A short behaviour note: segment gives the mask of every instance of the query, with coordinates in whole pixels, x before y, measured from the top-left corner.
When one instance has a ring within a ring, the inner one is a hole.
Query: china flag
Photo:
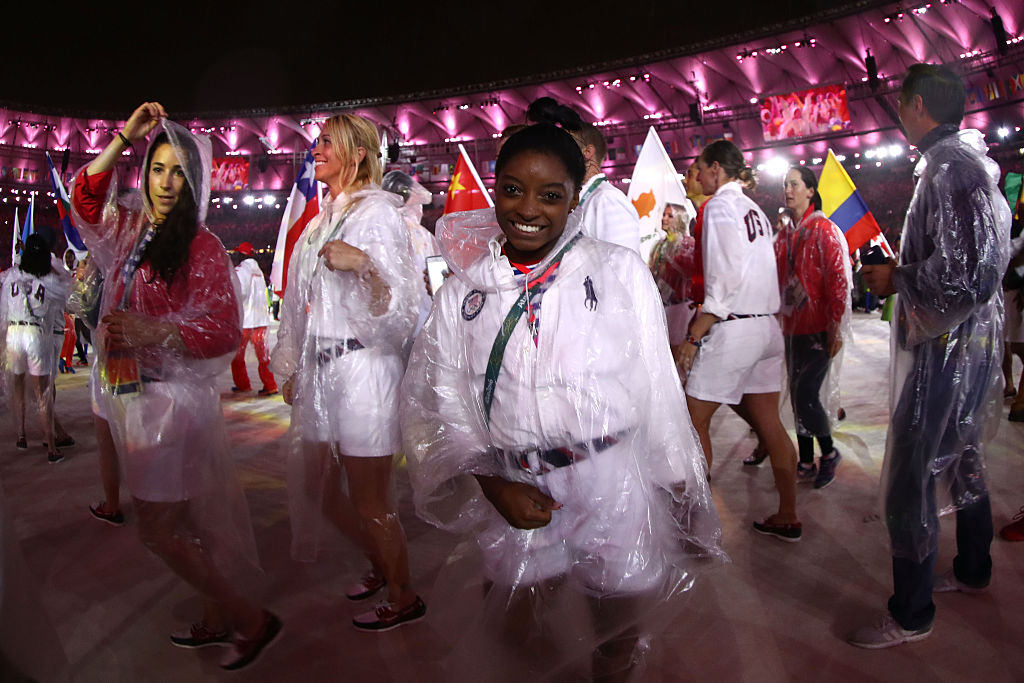
[[[453,172],[444,208],[444,214],[494,207],[490,197],[479,177],[463,146],[459,144],[460,153]]]

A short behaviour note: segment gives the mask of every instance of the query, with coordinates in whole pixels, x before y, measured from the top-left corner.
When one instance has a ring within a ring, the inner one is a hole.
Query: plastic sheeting
[[[984,477],[983,449],[996,424],[1002,402],[1001,362],[1004,313],[1000,283],[1008,262],[1010,210],[998,190],[999,168],[987,155],[983,135],[975,130],[963,130],[939,140],[924,153],[915,170],[917,181],[904,226],[900,262],[893,275],[897,297],[892,335],[891,426],[887,440],[883,477],[886,517],[895,556],[920,562],[938,550],[938,509],[949,495],[953,507],[965,507],[988,495]]]
[[[392,171],[385,175],[382,185],[387,190],[403,197],[404,203],[399,212],[408,231],[415,264],[420,274],[421,281],[426,275],[426,258],[440,254],[440,249],[434,235],[422,225],[423,206],[430,203],[432,199],[431,192],[407,175],[399,171]],[[425,284],[419,291],[418,319],[415,329],[415,335],[421,329],[431,309],[433,300]]]
[[[674,346],[685,342],[690,322],[694,316],[696,307],[690,299],[691,278],[696,266],[695,254],[697,242],[693,236],[686,234],[671,234],[651,251],[651,271],[659,290],[665,310],[668,326],[670,344]]]
[[[266,278],[255,259],[246,258],[234,269],[239,283],[239,289],[243,310],[242,328],[247,329],[266,327],[270,324]]]
[[[145,233],[153,227],[150,199],[135,192],[120,195],[115,171],[88,176],[85,168],[77,174],[72,195],[73,218],[104,278],[100,310],[101,321],[94,334],[100,378],[100,411],[109,420],[122,472],[122,482],[138,501],[183,504],[167,507],[165,523],[174,536],[201,547],[220,573],[239,585],[260,579],[248,509],[231,460],[215,380],[231,360],[241,336],[241,310],[233,268],[221,242],[201,224],[209,200],[210,142],[165,119],[152,131],[151,140],[164,131],[180,162],[196,201],[200,224],[183,265],[169,285],[144,261],[129,282],[124,267]],[[117,309],[156,323],[173,323],[186,347],[182,351],[168,342],[117,350],[110,347],[103,317]]]
[[[488,419],[484,403],[486,369],[495,337],[512,305],[581,229],[574,213],[550,254],[532,270],[530,281],[517,276],[500,250],[501,233],[491,209],[447,215],[438,222],[437,235],[454,274],[436,294],[434,308],[414,347],[402,389],[402,432],[419,516],[440,528],[469,535],[480,555],[463,546],[451,558],[441,582],[456,587],[479,607],[463,624],[452,666],[456,672],[471,672],[477,663],[518,680],[524,673],[558,678],[588,670],[591,655],[642,654],[644,639],[679,612],[681,594],[692,586],[697,568],[711,559],[723,559],[718,518],[709,492],[705,460],[691,424],[668,344],[660,297],[645,264],[628,250],[580,236],[564,255],[536,308],[536,342],[525,317],[515,326],[501,360]],[[561,503],[547,526],[529,531],[511,527],[484,496],[474,474],[533,486]],[[479,582],[475,557],[482,557],[484,582]]]
[[[840,229],[820,211],[810,208],[797,224],[785,222],[775,241],[781,302],[780,323],[786,343],[787,387],[798,434],[802,436],[825,436],[830,433],[840,405],[838,382],[843,354],[842,347],[835,356],[830,357],[830,342],[836,336],[844,346],[851,341],[850,326],[852,275],[846,241]]]
[[[398,390],[417,317],[418,298],[424,280],[412,257],[408,233],[397,210],[402,199],[373,185],[351,195],[328,196],[297,242],[289,265],[288,286],[282,303],[277,344],[271,356],[271,368],[278,378],[292,378],[295,395],[290,429],[287,436],[289,505],[293,533],[292,552],[294,558],[307,562],[316,559],[321,542],[325,496],[337,495],[340,455],[377,458],[399,451]],[[370,257],[372,268],[389,289],[386,310],[371,310],[371,282],[368,272],[331,271],[319,253],[325,244],[338,239],[362,250]]]

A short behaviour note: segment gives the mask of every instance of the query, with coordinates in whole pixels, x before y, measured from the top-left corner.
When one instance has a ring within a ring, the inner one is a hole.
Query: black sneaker
[[[64,457],[59,449],[55,449],[49,452],[47,458],[49,464],[55,464],[59,463],[63,461]]]
[[[816,489],[821,489],[826,487],[834,480],[836,469],[842,458],[838,450],[833,449],[831,457],[821,456],[817,475],[814,479],[813,486]]]
[[[94,506],[90,504],[89,508],[91,513],[95,518],[113,526],[123,526],[125,519],[123,512],[119,510],[114,513],[108,513],[103,510],[103,503],[99,503]],[[172,634],[172,641],[174,636]]]
[[[67,448],[69,449],[75,447],[76,443],[74,439],[69,435],[64,436],[66,437],[55,439],[55,444],[58,449],[63,448]],[[49,447],[49,443],[44,441],[43,446],[47,448]]]
[[[203,620],[190,625],[187,629],[183,629],[170,634],[170,640],[175,646],[188,649],[198,649],[211,646],[230,645],[230,635],[228,631],[214,631],[209,629]]]
[[[802,525],[800,522],[784,524],[773,522],[769,518],[762,522],[753,521],[753,527],[755,531],[762,534],[772,536],[782,541],[792,543],[798,542],[801,538],[802,534]]]
[[[265,622],[260,632],[254,639],[246,639],[236,633],[231,640],[231,647],[220,661],[221,668],[231,671],[243,668],[255,662],[264,650],[277,639],[283,628],[283,624],[277,616],[265,610]]]
[[[754,451],[746,458],[742,462],[743,465],[748,466],[759,466],[763,461],[769,457],[769,450],[758,447],[755,447]]]
[[[26,436],[20,436],[16,442],[16,448],[23,450],[27,450],[28,446]]]

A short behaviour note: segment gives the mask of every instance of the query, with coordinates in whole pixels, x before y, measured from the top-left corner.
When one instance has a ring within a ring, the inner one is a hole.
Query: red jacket
[[[240,310],[233,283],[234,273],[221,241],[201,225],[190,246],[187,261],[168,286],[147,261],[141,264],[135,276],[128,306],[130,310],[176,323],[190,356],[200,359],[216,357],[236,352],[241,335]],[[75,210],[88,224],[87,236],[98,240],[117,240],[123,232],[127,235],[136,216],[123,209],[117,221],[103,220],[103,206],[112,177],[112,171],[89,175],[84,171],[78,175],[72,198]],[[117,249],[118,257],[109,272],[105,273],[104,314],[110,311],[113,302],[119,302],[123,292],[121,273],[126,251]],[[160,366],[164,348],[146,348],[136,352],[143,366]]]
[[[783,315],[781,319],[783,334],[790,335],[819,333],[827,330],[830,324],[839,325],[847,307],[848,285],[845,273],[843,256],[846,245],[838,228],[811,205],[796,227],[790,226],[779,233],[775,243]],[[788,301],[787,290],[791,293]]]

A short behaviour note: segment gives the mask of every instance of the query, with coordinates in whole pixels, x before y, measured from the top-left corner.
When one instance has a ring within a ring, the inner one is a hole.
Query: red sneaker
[[[371,597],[386,586],[386,580],[371,570],[357,583],[349,587],[346,591],[345,595],[349,600],[356,601],[360,601]]]
[[[353,625],[359,630],[379,632],[387,631],[423,618],[426,612],[426,606],[418,595],[414,602],[405,608],[397,610],[389,602],[382,602],[377,605],[374,611],[363,614],[353,619]]]
[[[1024,541],[1024,507],[1021,507],[1019,512],[1014,517],[1015,521],[1003,527],[999,533],[1002,538],[1007,541],[1016,542]]]

